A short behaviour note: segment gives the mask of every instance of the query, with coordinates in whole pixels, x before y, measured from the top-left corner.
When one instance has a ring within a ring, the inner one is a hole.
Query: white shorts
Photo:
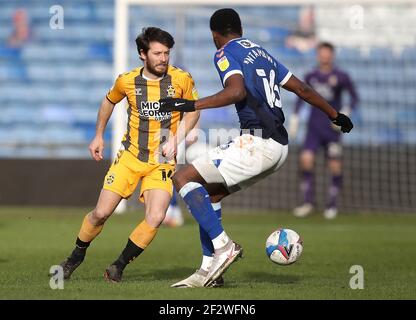
[[[231,193],[247,187],[255,183],[279,169],[287,158],[288,150],[288,146],[280,144],[271,138],[266,139],[248,134],[244,134],[235,138],[227,144],[222,145],[210,150],[193,161],[192,164],[207,183],[221,183],[225,185]]]

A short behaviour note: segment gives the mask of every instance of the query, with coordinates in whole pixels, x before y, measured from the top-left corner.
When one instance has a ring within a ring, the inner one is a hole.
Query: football
[[[298,233],[290,229],[280,228],[270,234],[266,241],[266,253],[270,260],[275,263],[281,265],[288,265],[293,263],[297,261],[301,255],[303,250],[303,242],[301,238]]]

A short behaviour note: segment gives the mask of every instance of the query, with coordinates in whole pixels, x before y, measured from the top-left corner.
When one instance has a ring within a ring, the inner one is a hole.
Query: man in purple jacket
[[[294,210],[294,215],[300,217],[304,217],[308,215],[313,211],[314,203],[314,175],[313,171],[315,156],[320,147],[324,148],[327,160],[328,167],[331,174],[331,179],[324,217],[331,220],[337,216],[337,211],[336,200],[342,184],[342,168],[341,157],[342,153],[341,136],[339,129],[333,125],[325,114],[312,107],[308,122],[306,136],[300,158],[300,162],[302,173],[301,191],[303,195],[302,204]],[[313,88],[338,111],[348,115],[356,106],[358,101],[358,97],[353,84],[348,74],[333,65],[335,54],[335,50],[333,45],[327,42],[323,42],[318,45],[317,52],[318,65],[316,69],[307,74],[304,81]],[[293,139],[296,135],[299,123],[298,114],[303,102],[303,99],[298,99],[296,103],[294,113],[290,119],[289,130],[289,136]],[[345,89],[350,95],[350,103],[348,106],[342,103],[341,95]]]

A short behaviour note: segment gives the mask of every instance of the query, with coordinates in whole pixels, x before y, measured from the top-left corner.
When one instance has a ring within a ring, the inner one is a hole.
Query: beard
[[[167,64],[165,65],[159,65],[153,66],[149,64],[146,65],[146,66],[149,72],[157,76],[157,77],[161,77],[164,76],[167,71]],[[155,68],[159,66],[164,66],[163,71],[160,71]]]

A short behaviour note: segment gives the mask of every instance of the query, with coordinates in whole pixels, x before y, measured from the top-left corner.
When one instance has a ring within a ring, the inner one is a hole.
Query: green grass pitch
[[[245,257],[232,265],[225,275],[226,285],[222,288],[173,289],[171,284],[191,274],[200,264],[201,254],[197,226],[188,213],[185,226],[174,229],[161,227],[157,236],[148,249],[125,269],[123,282],[119,284],[107,283],[103,277],[104,268],[117,258],[123,248],[131,231],[143,217],[143,212],[129,212],[124,215],[114,215],[107,222],[103,231],[90,247],[85,261],[73,275],[70,281],[65,281],[63,290],[52,290],[49,285],[49,270],[52,265],[60,263],[71,251],[83,217],[87,210],[80,209],[0,207],[0,299],[153,299],[157,300],[182,299],[376,299],[416,299],[416,215],[379,214],[365,215],[344,215],[333,221],[325,221],[320,214],[306,219],[297,219],[286,213],[264,211],[240,214],[223,208],[223,224],[232,238],[243,246]],[[281,226],[296,230],[304,238],[304,251],[299,261],[289,266],[279,266],[269,261],[265,253],[265,241],[270,232]],[[352,265],[361,265],[364,270],[364,289],[351,290],[349,283],[354,274],[348,273]]]

